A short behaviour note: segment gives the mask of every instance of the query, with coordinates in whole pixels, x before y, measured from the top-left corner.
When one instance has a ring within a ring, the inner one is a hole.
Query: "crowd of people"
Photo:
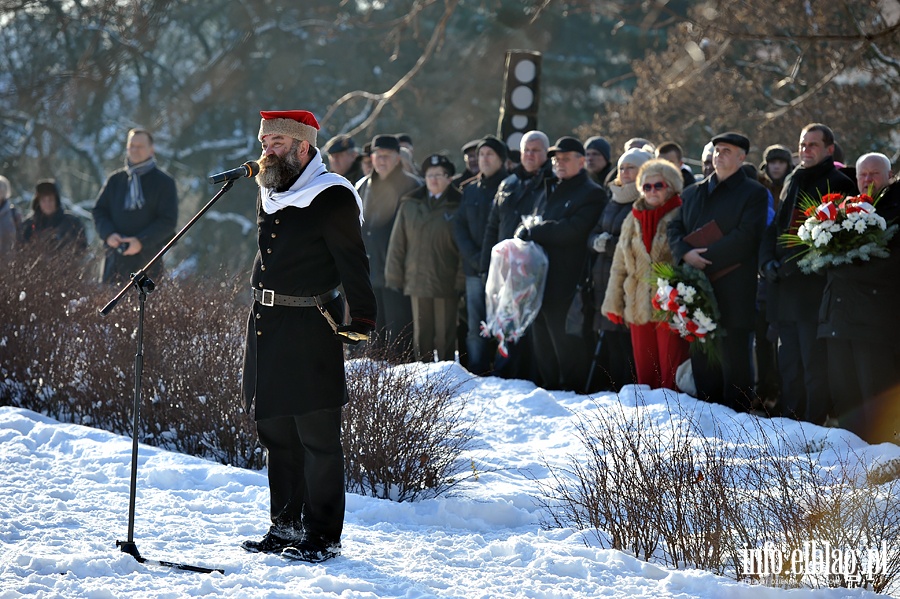
[[[451,156],[435,153],[417,164],[410,135],[378,134],[361,148],[347,135],[334,136],[319,151],[329,170],[348,179],[362,199],[362,230],[377,307],[376,339],[390,339],[422,361],[459,359],[474,374],[527,379],[546,388],[585,391],[615,390],[631,382],[686,391],[733,408],[779,414],[820,424],[837,422],[871,439],[894,438],[895,421],[881,417],[892,409],[891,390],[897,389],[900,358],[887,323],[897,322],[888,299],[895,297],[899,254],[807,275],[798,268],[798,248],[782,241],[797,229],[801,201],[829,193],[882,195],[876,211],[892,223],[900,214],[900,188],[888,157],[873,152],[846,164],[831,128],[816,122],[801,130],[796,152],[784,143],[768,145],[758,166],[746,163],[751,141],[733,131],[713,137],[701,153],[702,173],[693,174],[677,142],[629,139],[616,157],[607,139],[562,137],[553,144],[542,131],[529,131],[514,149],[490,134],[462,146],[459,173]],[[127,132],[125,166],[112,174],[99,192],[91,215],[105,251],[102,281],[119,282],[148,262],[174,233],[179,211],[175,181],[156,165],[152,133],[142,128]],[[541,309],[526,333],[499,352],[496,341],[481,334],[486,315],[485,286],[494,245],[511,238],[535,242],[547,253],[549,265]],[[717,345],[721,359],[714,363],[655,319],[650,302],[654,289],[650,268],[654,262],[685,263],[706,272],[721,312]],[[87,239],[82,222],[63,208],[58,187],[52,179],[38,180],[27,216],[10,203],[11,183],[0,175],[0,253],[16,246],[49,248],[54,252],[83,253]],[[695,248],[690,234],[711,223],[717,226],[719,238]],[[149,275],[158,277],[164,267],[161,260]]]
[[[344,134],[329,141],[323,150],[334,171],[352,178],[364,204],[363,230],[378,306],[378,332],[409,343],[417,360],[452,359],[454,344],[461,362],[474,374],[528,379],[545,388],[595,392],[634,382],[685,391],[731,408],[847,427],[870,441],[897,440],[892,394],[900,393],[900,351],[892,343],[890,301],[897,284],[899,254],[806,274],[797,267],[799,248],[785,244],[783,235],[797,232],[803,198],[818,198],[828,193],[881,195],[876,210],[890,223],[900,217],[900,183],[894,180],[890,159],[882,154],[866,154],[846,165],[831,128],[814,122],[801,130],[796,152],[783,143],[766,146],[759,166],[747,163],[752,141],[740,133],[726,132],[712,138],[701,155],[702,173],[693,174],[677,142],[633,138],[614,156],[610,143],[599,135],[582,140],[562,136],[553,145],[543,131],[526,132],[516,149],[491,134],[467,143],[460,149],[464,170],[457,176],[450,156],[435,154],[415,166],[409,136],[379,135],[360,149]],[[496,341],[481,334],[486,315],[485,285],[494,245],[511,238],[535,242],[550,260],[541,310],[525,335],[498,352]],[[714,361],[655,318],[651,301],[656,289],[650,266],[658,262],[691,265],[707,274],[720,311]]]
[[[344,344],[396,343],[402,354],[424,361],[459,359],[473,374],[528,379],[545,388],[585,392],[614,391],[631,382],[686,392],[740,411],[755,411],[845,427],[871,442],[897,441],[900,422],[900,350],[893,338],[898,320],[893,304],[900,295],[900,234],[889,241],[889,255],[809,272],[798,266],[800,247],[783,242],[805,220],[804,199],[833,194],[873,196],[877,213],[892,224],[900,220],[900,185],[885,154],[869,153],[846,165],[830,128],[815,122],[802,129],[796,154],[783,144],[768,145],[758,167],[747,163],[751,140],[736,131],[718,134],[703,148],[701,174],[693,175],[677,142],[633,138],[614,157],[612,145],[602,137],[560,137],[553,144],[541,130],[524,133],[517,149],[488,134],[461,147],[464,168],[459,174],[451,157],[433,153],[417,164],[409,135],[378,134],[361,149],[345,134],[317,147],[318,123],[310,111],[261,111],[257,209],[257,251],[250,279],[252,302],[247,319],[241,393],[246,410],[254,412],[260,442],[267,452],[271,526],[261,540],[244,540],[242,548],[315,563],[339,555],[344,507],[341,408],[348,400],[344,367]],[[91,212],[105,251],[103,282],[123,281],[154,257],[174,233],[179,210],[176,184],[156,163],[152,134],[141,128],[127,132],[125,166],[108,177]],[[481,332],[487,314],[486,285],[497,245],[508,240],[539,246],[548,259],[541,306],[525,333],[503,346]],[[688,265],[704,273],[718,306],[715,361],[656,317],[654,265]],[[63,209],[54,180],[38,181],[27,219],[10,202],[10,182],[0,175],[0,252],[37,243],[57,251],[83,251],[87,242],[82,224]],[[163,271],[161,260],[148,275]]]

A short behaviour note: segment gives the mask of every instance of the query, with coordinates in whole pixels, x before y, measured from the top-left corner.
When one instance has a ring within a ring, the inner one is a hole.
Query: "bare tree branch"
[[[329,121],[339,107],[356,98],[362,98],[375,105],[366,118],[346,133],[353,135],[363,131],[372,124],[392,98],[406,86],[425,65],[443,38],[449,20],[460,0],[446,0],[443,16],[436,26],[425,49],[419,57],[413,67],[388,90],[380,94],[359,90],[347,93],[331,105],[321,121],[323,125]]]

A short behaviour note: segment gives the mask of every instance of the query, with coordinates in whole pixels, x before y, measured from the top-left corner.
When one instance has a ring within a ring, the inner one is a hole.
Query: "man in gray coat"
[[[410,299],[399,289],[387,286],[385,279],[388,247],[401,198],[422,185],[422,179],[403,171],[400,152],[401,148],[398,138],[392,135],[376,135],[371,142],[373,172],[358,182],[356,186],[363,203],[364,224],[362,232],[370,263],[371,280],[378,306],[377,332],[381,335],[386,335],[389,339],[399,341],[399,350],[411,349],[412,323],[412,311]]]

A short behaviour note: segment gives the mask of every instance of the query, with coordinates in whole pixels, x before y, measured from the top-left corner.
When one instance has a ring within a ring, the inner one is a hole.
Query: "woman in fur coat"
[[[675,379],[677,367],[689,357],[688,343],[664,323],[654,321],[651,300],[657,291],[651,264],[655,262],[674,263],[667,237],[667,224],[676,216],[681,205],[682,177],[678,169],[668,161],[655,159],[645,163],[637,174],[637,187],[642,193],[623,222],[619,241],[616,246],[608,284],[601,310],[612,321],[627,324],[630,331],[637,382],[655,388],[676,389]]]

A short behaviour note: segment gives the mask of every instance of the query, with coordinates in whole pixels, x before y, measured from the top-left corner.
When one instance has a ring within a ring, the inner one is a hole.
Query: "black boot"
[[[284,549],[301,541],[303,534],[295,528],[273,525],[260,541],[247,540],[241,543],[241,547],[249,552],[258,553],[279,553]]]

